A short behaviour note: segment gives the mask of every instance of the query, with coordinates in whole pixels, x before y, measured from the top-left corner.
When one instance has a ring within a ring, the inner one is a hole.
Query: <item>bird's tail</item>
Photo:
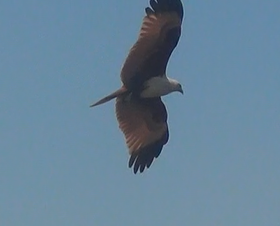
[[[101,99],[95,103],[91,105],[89,106],[92,107],[102,104],[111,100],[121,95],[128,93],[128,91],[123,85],[121,88],[109,95]]]

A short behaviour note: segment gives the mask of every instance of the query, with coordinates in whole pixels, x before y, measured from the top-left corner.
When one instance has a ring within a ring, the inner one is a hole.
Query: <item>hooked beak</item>
[[[178,91],[182,94],[184,94],[183,89],[181,89]]]

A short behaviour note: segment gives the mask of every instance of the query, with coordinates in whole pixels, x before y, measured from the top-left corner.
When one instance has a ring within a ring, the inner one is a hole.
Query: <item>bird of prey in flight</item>
[[[129,52],[121,71],[121,75],[122,87],[116,91],[91,105],[91,107],[99,105],[116,98],[116,115],[120,128],[124,134],[127,146],[129,150],[130,158],[128,163],[129,167],[133,167],[134,173],[143,172],[145,168],[149,168],[155,158],[159,156],[163,147],[167,142],[169,138],[169,134],[167,122],[167,111],[160,97],[175,91],[183,93],[182,85],[177,81],[166,76],[166,69],[168,61],[179,40],[181,33],[181,27],[183,16],[183,8],[181,0],[150,0],[150,6],[145,9],[145,16],[140,31],[138,39]]]

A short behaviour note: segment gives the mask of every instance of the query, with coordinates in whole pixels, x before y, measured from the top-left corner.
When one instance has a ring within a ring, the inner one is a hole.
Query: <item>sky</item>
[[[115,116],[114,101],[93,109],[89,108],[90,104],[120,87],[120,70],[130,48],[137,38],[148,0],[108,0],[104,1],[86,0],[37,1],[33,0],[12,0],[0,2],[0,208],[0,226],[24,226],[129,225],[140,226],[144,225],[241,226],[247,225],[264,226],[280,226],[280,71],[280,0],[183,1],[185,12],[181,39],[169,62],[167,70],[168,76],[177,79],[183,85],[185,94],[174,93],[163,98],[168,110],[170,138],[162,153],[144,173],[135,175],[127,165],[129,157],[123,135],[119,129]]]

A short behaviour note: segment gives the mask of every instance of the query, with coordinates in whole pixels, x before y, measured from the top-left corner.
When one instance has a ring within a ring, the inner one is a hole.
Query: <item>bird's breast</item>
[[[140,97],[145,98],[150,98],[163,96],[168,94],[171,92],[172,92],[170,85],[170,83],[166,76],[162,76],[164,77],[153,77],[145,82],[143,91],[140,93]]]

